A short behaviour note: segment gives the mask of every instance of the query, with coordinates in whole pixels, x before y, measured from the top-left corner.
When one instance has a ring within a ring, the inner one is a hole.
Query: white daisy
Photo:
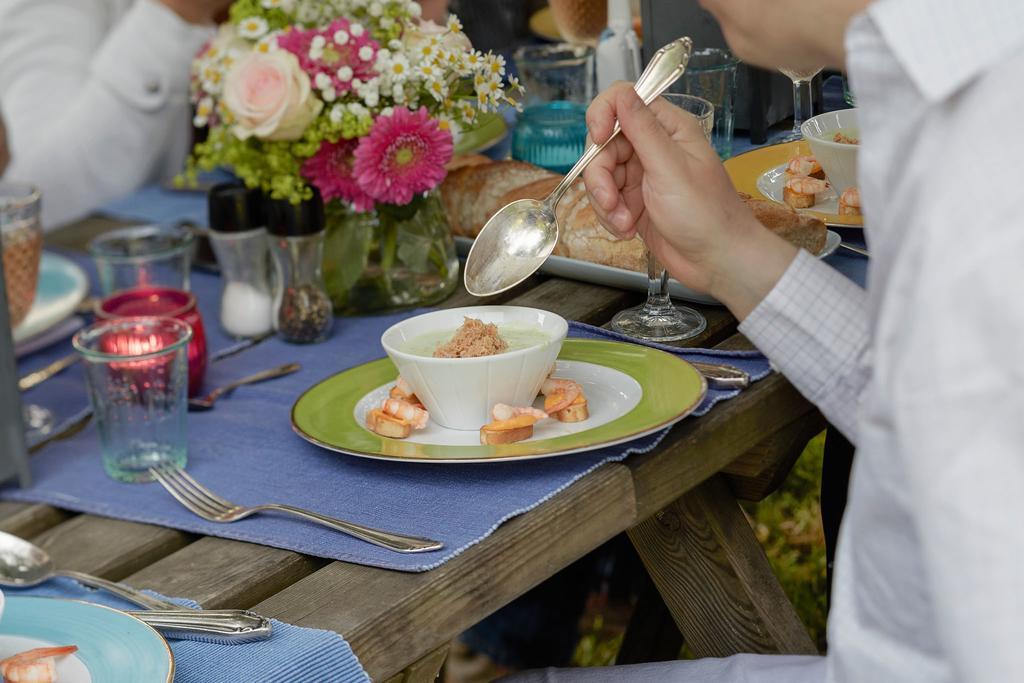
[[[457,16],[453,14],[450,14],[447,23],[447,29],[453,33],[459,33],[463,30],[463,26],[461,22]]]
[[[428,90],[433,97],[439,102],[444,100],[448,93],[448,88],[446,83],[441,80],[435,79],[428,82]]]
[[[410,66],[407,58],[404,55],[398,54],[393,56],[387,68],[387,73],[394,82],[400,83],[408,78],[410,74]]]
[[[261,17],[255,16],[243,19],[238,26],[238,33],[241,37],[254,40],[260,38],[269,30],[269,26],[266,20]]]
[[[193,121],[195,127],[200,128],[206,126],[208,122],[210,114],[213,113],[213,108],[214,106],[212,98],[208,97],[204,97],[197,102],[196,111]]]
[[[492,78],[495,76],[503,76],[505,73],[505,59],[500,55],[488,54],[485,58],[487,72],[490,74]]]

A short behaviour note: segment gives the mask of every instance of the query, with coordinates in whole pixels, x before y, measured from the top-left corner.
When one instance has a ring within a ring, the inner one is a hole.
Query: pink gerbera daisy
[[[302,174],[319,189],[324,201],[339,199],[346,201],[357,211],[362,212],[372,210],[375,201],[361,189],[353,174],[354,153],[358,140],[340,140],[335,143],[326,141],[322,142],[316,154],[305,161],[302,167]]]
[[[431,118],[424,106],[415,112],[405,108],[395,108],[390,116],[379,115],[368,135],[362,138],[355,152],[354,175],[359,186],[367,194],[380,202],[403,205],[411,201],[414,194],[428,191],[438,186],[446,175],[445,166],[452,156],[453,144],[450,132],[440,128],[437,121]]]

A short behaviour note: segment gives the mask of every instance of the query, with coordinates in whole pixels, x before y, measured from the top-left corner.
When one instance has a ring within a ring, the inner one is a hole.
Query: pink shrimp
[[[844,190],[840,196],[839,201],[842,204],[850,207],[859,208],[861,207],[860,200],[859,190],[856,186],[852,186]]]
[[[571,405],[583,392],[582,387],[576,382],[572,380],[550,377],[542,385],[540,391],[546,397],[544,409],[549,414],[557,412]]]
[[[822,171],[821,165],[814,156],[798,156],[792,158],[789,162],[786,169],[786,173],[792,176],[810,176]]]
[[[38,648],[21,653],[0,661],[0,675],[10,683],[51,683],[57,680],[55,658],[68,655],[78,650],[77,646],[70,646]]]
[[[826,191],[830,186],[827,181],[804,176],[794,176],[787,181],[785,186],[792,191],[801,194],[815,194]]]
[[[548,418],[548,414],[541,410],[531,407],[517,407],[499,403],[494,406],[492,410],[492,416],[495,421],[502,421],[509,420],[516,416],[527,415],[534,417],[538,420],[542,420]]]
[[[399,399],[387,398],[382,401],[381,410],[387,414],[391,415],[407,422],[417,429],[422,429],[426,427],[429,419],[429,413],[425,410],[405,401]]]

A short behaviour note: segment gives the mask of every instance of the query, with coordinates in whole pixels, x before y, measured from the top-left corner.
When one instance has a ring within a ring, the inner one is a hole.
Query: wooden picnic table
[[[739,652],[815,653],[815,647],[773,573],[736,499],[759,500],[779,485],[807,441],[825,425],[819,413],[782,377],[775,373],[703,416],[682,421],[653,452],[601,467],[535,509],[509,521],[484,540],[430,572],[407,573],[327,560],[246,542],[199,536],[168,528],[75,513],[40,504],[0,503],[0,529],[31,539],[49,552],[59,566],[194,600],[208,608],[247,608],[297,625],[336,631],[345,637],[374,681],[432,681],[441,667],[452,638],[621,532],[627,532],[662,599],[628,630],[624,647],[632,661],[655,655],[658,614],[669,615],[697,656],[723,656]],[[516,289],[486,301],[549,309],[567,318],[603,326],[617,310],[640,303],[640,294],[563,279],[536,276]],[[687,345],[749,349],[749,343],[736,332],[736,320],[723,308],[698,306],[708,319],[707,331]],[[81,248],[91,236],[121,224],[94,217],[48,236],[50,246]],[[480,302],[461,289],[442,305],[453,307]]]

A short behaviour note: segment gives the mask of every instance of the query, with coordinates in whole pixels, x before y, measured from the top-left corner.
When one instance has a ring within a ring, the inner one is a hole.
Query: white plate
[[[13,331],[13,340],[16,344],[35,336],[58,324],[74,313],[77,307],[88,293],[89,285],[88,279],[82,268],[63,256],[49,252],[43,252],[40,264],[38,286],[33,304],[25,318]]]
[[[534,436],[526,441],[549,439],[592,429],[612,421],[633,410],[639,403],[643,395],[642,387],[636,380],[621,371],[600,365],[577,361],[560,361],[556,363],[556,376],[575,380],[583,386],[590,411],[589,420],[573,423],[563,423],[556,420],[544,420],[536,424]],[[480,444],[480,432],[449,429],[441,426],[431,420],[424,430],[416,430],[405,440],[409,442],[449,446],[476,446]],[[357,424],[365,425],[368,411],[379,406],[394,383],[392,382],[381,386],[364,396],[356,405],[354,412]],[[543,408],[543,400],[539,397],[534,406]]]
[[[644,293],[648,290],[648,278],[645,273],[612,267],[557,255],[548,256],[539,272],[554,276]],[[690,290],[670,277],[668,285],[669,293],[673,298],[706,305],[721,305],[714,297]],[[817,257],[825,258],[835,252],[839,247],[841,236],[836,232],[829,230],[825,247]],[[470,237],[456,236],[455,240],[458,254],[463,257],[467,256],[473,241]]]
[[[764,172],[757,180],[757,188],[765,197],[774,201],[785,204],[783,197],[784,186],[789,177],[785,172],[787,164],[781,164]],[[838,215],[839,211],[837,194],[831,187],[824,192],[816,194],[814,207],[807,209],[795,209],[802,213],[809,212]]]

